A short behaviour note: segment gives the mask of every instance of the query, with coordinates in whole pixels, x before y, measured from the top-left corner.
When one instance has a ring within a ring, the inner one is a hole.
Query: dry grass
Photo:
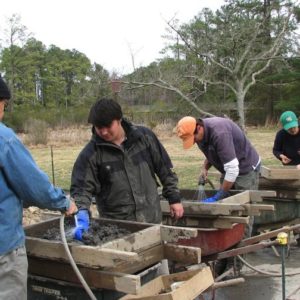
[[[80,128],[62,129],[58,131],[49,131],[48,145],[29,146],[30,151],[40,167],[48,174],[50,179],[53,178],[51,160],[51,144],[53,151],[54,175],[56,184],[67,190],[69,190],[71,173],[73,165],[80,151],[91,137],[91,132],[89,126]],[[196,146],[189,150],[183,150],[181,141],[175,135],[173,130],[174,126],[169,124],[163,124],[153,129],[167,150],[173,162],[175,172],[178,174],[180,188],[196,188],[199,174],[200,168],[204,159],[203,155]],[[273,143],[277,129],[273,128],[248,128],[247,135],[250,140],[257,150],[261,157],[264,165],[280,165],[279,161],[273,156],[272,151]]]
[[[68,146],[77,145],[82,145],[88,142],[91,137],[91,128],[89,127],[81,127],[77,128],[75,127],[73,128],[61,129],[57,131],[51,130],[49,134],[48,144],[55,145],[55,146],[60,145],[70,145]]]

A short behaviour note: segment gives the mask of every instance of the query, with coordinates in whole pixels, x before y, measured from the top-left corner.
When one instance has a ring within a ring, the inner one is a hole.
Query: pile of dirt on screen
[[[64,228],[67,241],[69,242],[87,245],[94,246],[98,246],[102,244],[122,237],[130,234],[131,232],[123,228],[121,228],[114,224],[107,224],[99,223],[92,219],[90,221],[90,226],[88,231],[83,233],[82,237],[82,241],[75,240],[73,237],[74,233],[74,224],[69,220],[65,218],[65,224]],[[61,236],[59,228],[50,228],[43,234],[42,238],[49,240],[57,240],[61,241]]]

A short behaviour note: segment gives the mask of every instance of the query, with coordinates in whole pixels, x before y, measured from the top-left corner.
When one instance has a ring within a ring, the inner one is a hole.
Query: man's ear
[[[199,137],[202,141],[204,134],[204,126],[203,126],[199,124],[197,125],[197,129],[198,139]]]

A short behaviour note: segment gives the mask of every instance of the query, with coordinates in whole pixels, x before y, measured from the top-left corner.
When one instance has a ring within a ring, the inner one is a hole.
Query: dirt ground
[[[219,289],[215,291],[215,298],[213,298],[211,293],[205,294],[205,300],[279,300],[283,299],[282,286],[282,276],[270,276],[262,275],[244,266],[241,272],[241,277],[245,278],[245,282],[234,286]],[[290,248],[289,256],[285,258],[285,300],[300,300],[300,247],[297,247],[295,243],[293,243]],[[276,273],[281,275],[281,256],[276,256],[272,248],[266,248],[256,252],[250,253],[245,256],[245,260],[251,265],[260,270],[271,273]],[[281,250],[279,246],[277,248],[279,253],[281,254]],[[292,273],[297,273],[297,275],[289,276]]]

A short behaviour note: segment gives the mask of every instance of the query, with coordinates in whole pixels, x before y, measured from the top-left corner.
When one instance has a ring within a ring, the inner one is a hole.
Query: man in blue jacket
[[[39,169],[32,157],[13,131],[2,123],[4,112],[10,98],[10,92],[6,84],[0,76],[0,181],[0,286],[0,299],[18,299],[22,300],[27,299],[27,273],[28,265],[25,246],[25,237],[22,225],[23,210],[23,206],[35,205],[41,208],[46,208],[52,210],[59,210],[63,212],[67,215],[75,213],[77,208],[74,202],[67,198],[62,190],[53,186],[50,182],[46,174]]]

